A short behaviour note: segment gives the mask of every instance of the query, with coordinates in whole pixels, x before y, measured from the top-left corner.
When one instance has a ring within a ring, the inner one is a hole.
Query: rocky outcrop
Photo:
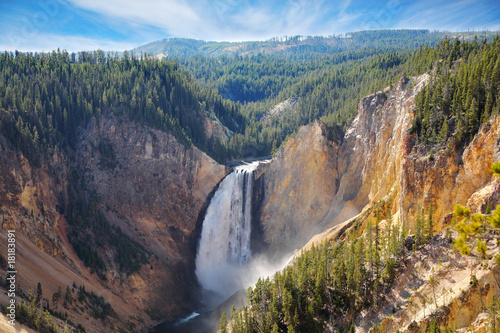
[[[467,204],[470,198],[476,191],[489,185],[493,179],[489,169],[492,163],[500,160],[500,146],[498,142],[500,135],[500,117],[491,119],[487,124],[483,125],[472,141],[463,152],[447,152],[443,150],[434,155],[434,159],[429,158],[428,151],[413,148],[412,152],[405,159],[403,169],[403,175],[401,203],[401,210],[409,220],[415,215],[417,207],[427,207],[432,203],[436,209],[435,218],[438,230],[442,227],[443,217],[451,212],[455,204]]]
[[[12,149],[9,142],[2,136],[0,136],[0,193],[0,215],[2,229],[12,229],[21,230],[41,250],[54,255],[61,254],[61,238],[58,232],[58,222],[61,217],[58,205],[63,202],[66,185],[67,166],[65,157],[60,152],[50,151],[39,167],[34,167],[32,162],[27,159],[21,152]]]
[[[429,79],[429,75],[423,75],[408,81],[405,77],[392,89],[387,88],[383,91],[366,97],[361,100],[358,107],[358,115],[346,132],[345,138],[339,156],[341,168],[340,172],[342,176],[339,192],[335,199],[337,205],[333,206],[328,217],[335,224],[342,222],[360,211],[370,203],[380,200],[392,190],[397,191],[402,177],[401,167],[404,161],[405,141],[413,116],[413,108],[415,97]]]
[[[314,234],[320,232],[322,227],[320,222],[327,213],[332,199],[338,191],[337,181],[339,177],[337,164],[338,144],[328,139],[329,131],[325,125],[319,122],[302,128],[295,138],[291,139],[282,150],[278,152],[270,164],[263,164],[256,177],[257,196],[254,201],[261,202],[261,208],[257,209],[255,219],[261,222],[263,242],[272,245],[274,250],[290,251],[297,243],[303,244]]]
[[[222,142],[227,142],[229,138],[233,135],[233,132],[223,125],[220,121],[215,115],[213,111],[209,112],[205,112],[206,116],[202,118],[205,134],[208,139],[218,140]]]
[[[276,105],[270,109],[262,116],[261,121],[263,122],[267,122],[273,117],[277,117],[285,113],[288,115],[298,112],[299,100],[296,96],[292,98],[288,99]]]
[[[292,250],[305,244],[312,235],[344,221],[361,212],[366,205],[382,198],[401,181],[402,158],[404,147],[403,143],[412,119],[412,108],[416,94],[428,80],[429,76],[425,75],[407,82],[402,80],[394,89],[387,89],[361,99],[358,109],[358,114],[344,135],[338,130],[327,130],[325,125],[319,122],[303,127],[294,139],[290,140],[276,155],[272,162],[263,169],[261,175],[256,178],[264,184],[260,209],[260,218],[265,240],[273,249],[282,248]]]
[[[499,267],[495,264],[494,259],[481,261],[476,257],[472,256],[464,257],[452,249],[452,245],[442,231],[420,250],[412,252],[410,256],[405,260],[405,265],[399,269],[397,279],[385,295],[384,299],[373,308],[363,311],[355,320],[356,332],[385,332],[390,333],[399,332],[426,333],[430,325],[434,321],[440,329],[446,328],[455,330],[468,328],[493,302],[500,294],[500,286],[498,282],[500,277]],[[490,242],[487,252],[494,257],[498,253],[498,248]],[[471,283],[471,274],[478,280],[476,284]],[[430,283],[431,275],[434,283]]]

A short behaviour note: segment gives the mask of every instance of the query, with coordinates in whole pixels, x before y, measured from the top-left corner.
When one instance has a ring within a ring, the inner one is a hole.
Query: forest
[[[327,36],[303,36],[299,35],[274,37],[264,41],[232,42],[216,42],[182,38],[170,38],[157,41],[138,47],[132,50],[135,54],[141,54],[164,55],[171,57],[189,58],[195,55],[201,55],[210,57],[255,55],[260,54],[272,55],[294,61],[305,61],[320,58],[326,54],[332,54],[363,49],[378,48],[413,49],[421,45],[436,46],[439,41],[447,36],[478,34],[479,33],[454,33],[421,29],[400,29],[398,30],[367,30]],[[488,36],[489,32],[481,32],[480,36]]]
[[[476,39],[472,42],[461,42],[458,38],[453,42],[447,39],[441,45],[440,49],[432,50],[436,54],[432,57],[441,60],[434,64],[432,81],[418,96],[416,103],[417,112],[411,131],[417,134],[419,139],[424,143],[439,145],[447,144],[449,149],[462,147],[471,141],[481,125],[487,121],[491,115],[499,114],[500,52],[500,40],[497,36],[490,44],[484,39],[480,41]]]
[[[183,72],[176,63],[145,58],[130,57],[126,51],[123,57],[119,58],[117,53],[105,53],[101,51],[81,52],[77,55],[58,50],[51,53],[1,53],[0,58],[0,126],[2,131],[10,141],[36,164],[39,157],[39,149],[74,149],[77,142],[77,129],[85,124],[91,117],[108,114],[129,119],[154,128],[170,132],[181,142],[186,145],[194,144],[212,153],[216,157],[223,158],[215,149],[216,145],[209,146],[209,141],[206,137],[200,120],[202,112],[201,103],[214,112],[218,119],[230,129],[235,130],[242,119],[235,104],[196,84],[187,73]]]

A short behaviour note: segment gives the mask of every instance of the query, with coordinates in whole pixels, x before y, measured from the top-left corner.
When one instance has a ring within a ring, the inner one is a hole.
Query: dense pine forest
[[[441,47],[437,49],[426,51],[434,54],[429,57],[441,60],[434,64],[432,81],[419,95],[416,101],[417,112],[412,129],[424,143],[441,144],[448,142],[449,147],[458,147],[470,142],[482,123],[488,120],[491,115],[498,114],[500,105],[499,94],[500,72],[500,40],[497,36],[490,44],[484,38],[481,42],[477,38],[472,42],[461,42],[458,38],[453,41],[448,39],[441,43]]]
[[[458,142],[471,136],[485,117],[495,111],[499,71],[497,63],[498,42],[488,43],[485,39],[468,42],[446,38],[435,47],[426,46],[413,50],[394,42],[394,47],[358,47],[369,40],[368,36],[360,35],[355,38],[363,40],[347,50],[304,60],[263,54],[211,57],[201,54],[183,58],[176,57],[163,61],[141,55],[109,53],[100,51],[69,54],[65,51],[38,54],[6,52],[0,55],[0,126],[10,141],[36,163],[39,157],[39,148],[74,149],[77,141],[77,129],[93,116],[111,114],[170,132],[186,145],[194,144],[221,162],[236,157],[269,155],[277,150],[287,138],[295,133],[299,127],[320,118],[331,126],[343,128],[355,117],[359,98],[397,82],[403,73],[417,75],[434,68],[437,74],[433,83],[418,100],[418,111],[413,130],[421,135],[423,140],[435,142],[452,133],[456,122],[460,132]],[[217,119],[234,134],[226,141],[206,138],[201,118],[206,115]],[[297,102],[295,108],[272,115],[268,112],[274,105],[292,98]],[[482,83],[469,80],[472,74],[481,76],[481,72],[489,73]],[[476,115],[467,113],[462,120],[457,110],[468,110],[471,103]],[[400,40],[402,32],[395,33],[395,40]]]
[[[293,263],[270,278],[260,279],[255,286],[248,289],[246,306],[238,310],[234,306],[230,315],[225,313],[221,317],[220,332],[227,332],[229,324],[232,332],[320,332],[324,330],[327,322],[338,321],[337,329],[349,330],[352,326],[351,320],[363,310],[374,306],[384,300],[384,294],[389,289],[408,255],[429,241],[433,233],[433,207],[426,212],[421,211],[417,218],[415,236],[409,244],[407,239],[409,232],[407,225],[393,219],[390,213],[390,201],[382,201],[354,221],[350,232],[343,240],[327,241],[317,245],[313,244],[309,250],[303,250]],[[379,224],[384,219],[384,227],[380,228]]]
[[[81,52],[77,55],[61,51],[55,52],[49,54],[13,53],[6,52],[0,55],[0,82],[1,126],[2,130],[14,145],[20,149],[30,158],[36,161],[39,148],[75,148],[77,140],[78,127],[84,125],[91,117],[108,114],[125,117],[133,121],[170,132],[186,145],[193,143],[217,156],[214,145],[209,147],[200,118],[203,111],[214,112],[218,119],[230,129],[235,130],[242,119],[235,105],[197,84],[175,63],[144,58],[129,57],[127,53],[120,59],[117,54],[105,53],[101,51],[89,52]],[[201,102],[205,109],[201,110]]]

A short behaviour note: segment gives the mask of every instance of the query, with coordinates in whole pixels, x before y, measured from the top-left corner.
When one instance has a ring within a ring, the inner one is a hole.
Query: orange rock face
[[[12,229],[21,230],[41,250],[54,255],[61,254],[61,238],[58,232],[57,222],[61,215],[57,207],[58,203],[63,202],[63,196],[67,183],[63,175],[67,172],[65,164],[66,160],[60,152],[53,152],[42,162],[40,167],[33,167],[21,152],[12,150],[9,142],[0,136],[0,220],[3,230]]]
[[[339,178],[337,162],[338,145],[327,139],[327,128],[322,124],[318,122],[301,129],[295,138],[291,139],[284,148],[277,155],[270,164],[264,164],[256,181],[264,184],[262,206],[260,219],[262,220],[265,238],[265,243],[282,245],[284,250],[289,250],[289,244],[306,241],[313,235],[321,231],[321,220],[327,214],[332,198],[338,190],[337,182]]]
[[[392,214],[398,214],[411,227],[418,208],[427,210],[432,202],[435,209],[434,218],[436,231],[443,227],[442,218],[451,212],[456,203],[466,204],[471,195],[491,182],[490,165],[500,157],[500,148],[497,142],[500,137],[500,118],[495,118],[482,127],[474,139],[463,151],[448,153],[444,150],[433,152],[434,159],[430,158],[430,147],[415,145],[417,136],[409,134],[414,114],[413,109],[416,95],[429,79],[428,74],[409,80],[403,79],[393,88],[362,98],[358,107],[358,115],[337,143],[328,140],[326,127],[318,122],[302,128],[294,139],[290,140],[269,164],[261,169],[258,179],[262,184],[258,220],[263,230],[264,240],[271,248],[293,250],[305,244],[305,238],[352,218],[372,203],[381,200],[390,193],[392,199]]]
[[[447,154],[443,151],[436,155],[433,161],[428,158],[428,154],[417,151],[413,152],[404,160],[401,202],[402,214],[411,221],[417,207],[426,208],[432,203],[436,210],[434,218],[436,224],[436,231],[443,227],[443,217],[452,212],[455,204],[466,205],[473,194],[488,186],[492,187],[493,179],[489,169],[494,162],[498,161],[500,149],[497,141],[500,137],[500,118],[496,117],[481,127],[478,133],[473,140],[465,149],[462,154],[458,153]],[[478,193],[470,203],[472,207],[477,209],[478,205],[473,206],[474,201],[478,202],[482,194]],[[487,190],[483,195],[490,195]]]
[[[193,146],[188,148],[178,143],[172,135],[160,131],[144,128],[132,123],[119,123],[115,120],[102,118],[91,122],[82,137],[78,148],[80,169],[89,190],[95,192],[107,218],[158,258],[153,270],[147,270],[130,279],[130,289],[127,282],[124,286],[119,275],[110,279],[127,299],[133,300],[139,297],[145,308],[155,306],[164,313],[174,313],[192,298],[188,286],[196,285],[196,279],[193,272],[197,237],[197,224],[203,208],[208,202],[209,195],[229,171],[197,148]],[[102,167],[102,158],[95,148],[102,139],[108,140],[116,153],[115,168]]]

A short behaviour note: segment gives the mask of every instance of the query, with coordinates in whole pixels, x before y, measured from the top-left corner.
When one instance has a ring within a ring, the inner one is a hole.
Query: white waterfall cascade
[[[221,182],[208,207],[203,223],[200,242],[196,259],[196,273],[199,280],[204,289],[216,292],[220,297],[224,299],[230,296],[239,289],[247,287],[253,281],[248,281],[247,265],[251,257],[250,239],[251,229],[251,214],[254,172],[260,162],[255,162],[239,166]]]

